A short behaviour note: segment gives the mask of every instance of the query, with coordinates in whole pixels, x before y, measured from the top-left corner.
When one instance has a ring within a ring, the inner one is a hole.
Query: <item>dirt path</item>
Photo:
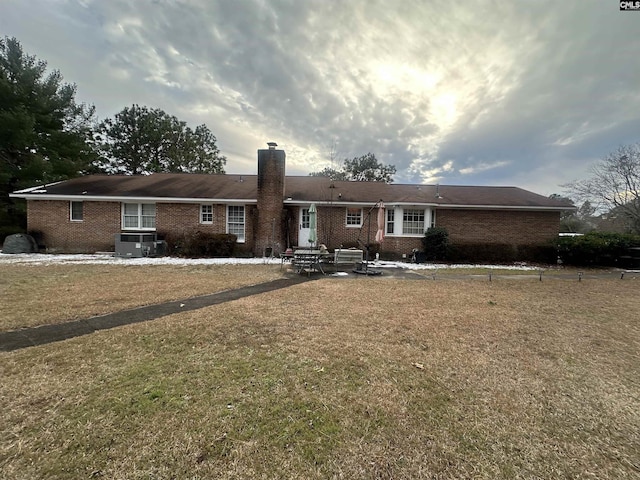
[[[99,316],[59,324],[47,325],[5,332],[0,332],[0,351],[11,351],[23,348],[51,343],[92,333],[97,331],[151,320],[176,313],[193,310],[287,287],[319,278],[319,276],[295,275],[269,282],[187,299],[140,307]]]

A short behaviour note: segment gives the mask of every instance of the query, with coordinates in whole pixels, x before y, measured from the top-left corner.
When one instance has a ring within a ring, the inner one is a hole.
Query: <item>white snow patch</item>
[[[28,264],[35,265],[68,264],[153,265],[223,265],[246,264],[280,264],[281,260],[277,258],[199,258],[195,259],[172,257],[123,258],[102,254],[4,254],[0,252],[0,264]],[[529,266],[525,264],[501,265],[471,264],[460,265],[436,264],[419,264],[399,262],[379,261],[373,261],[369,264],[376,268],[400,268],[412,270],[468,269],[473,268],[503,270],[540,270],[540,267]]]

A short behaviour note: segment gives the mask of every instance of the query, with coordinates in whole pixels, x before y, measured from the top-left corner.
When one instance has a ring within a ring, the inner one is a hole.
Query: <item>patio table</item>
[[[305,270],[309,275],[312,271],[316,271],[325,274],[323,267],[323,260],[324,260],[330,257],[329,252],[319,250],[307,249],[300,249],[294,251],[292,264],[296,273],[301,273]]]

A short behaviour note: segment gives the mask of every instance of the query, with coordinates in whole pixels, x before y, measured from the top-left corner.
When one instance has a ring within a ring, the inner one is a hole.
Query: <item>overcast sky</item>
[[[226,173],[256,173],[256,151],[274,140],[287,154],[287,175],[304,175],[330,165],[332,149],[339,161],[373,152],[381,162],[397,166],[396,183],[432,183],[470,185],[514,185],[546,195],[563,192],[561,184],[587,176],[590,165],[622,144],[640,142],[640,12],[620,12],[618,0],[521,1],[287,0],[0,0],[0,36],[15,36],[27,51],[61,72],[67,82],[77,84],[77,100],[94,104],[101,120],[135,103],[161,109],[194,127],[204,122],[217,137],[220,150],[228,158]]]

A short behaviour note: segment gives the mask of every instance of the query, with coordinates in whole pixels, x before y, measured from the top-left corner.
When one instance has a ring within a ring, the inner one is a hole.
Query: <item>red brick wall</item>
[[[158,203],[156,206],[156,230],[159,235],[164,235],[181,234],[198,231],[209,233],[226,233],[227,211],[227,204],[213,204],[213,218],[211,224],[206,224],[200,223],[200,204],[172,203]],[[251,212],[256,208],[253,206],[245,205],[245,242],[238,244],[239,251],[253,251],[253,245],[254,216]]]
[[[29,200],[27,204],[28,218],[28,230],[35,233],[39,243],[46,246],[48,251],[57,252],[79,253],[101,251],[112,251],[114,247],[114,235],[120,232],[121,220],[121,207],[119,202],[83,202],[83,222],[70,221],[70,201],[46,201],[42,200],[34,201]]]
[[[38,241],[53,252],[81,252],[112,251],[114,247],[114,234],[121,232],[121,204],[117,202],[96,202],[86,201],[83,206],[84,220],[80,222],[71,222],[68,201],[39,201],[28,201],[28,229],[32,232],[40,232]],[[497,211],[438,209],[436,213],[436,225],[447,228],[452,243],[490,243],[541,244],[558,237],[559,225],[559,212],[518,211]],[[179,234],[192,230],[220,233],[226,232],[226,205],[213,205],[213,224],[200,224],[200,204],[157,203],[156,208],[156,229],[159,234],[175,233]],[[365,225],[362,229],[346,226],[345,207],[318,207],[318,241],[333,249],[342,245],[355,245],[358,240],[366,245],[368,234],[370,243],[374,243],[377,226],[375,218],[371,219],[371,231],[369,235],[367,219],[363,218]],[[422,249],[421,237],[399,237],[387,236],[379,250],[383,252],[409,253],[413,248]],[[245,230],[246,242],[239,248],[244,251],[253,251],[256,247],[254,239],[257,231],[257,207],[248,204],[245,208]],[[299,207],[289,207],[290,246],[298,245]]]
[[[369,234],[369,222],[367,216],[367,209],[363,209],[363,222],[366,224],[362,227],[347,227],[346,222],[346,207],[332,207],[320,206],[318,210],[318,243],[323,243],[331,250],[338,248],[342,245],[353,246],[357,244],[361,247],[367,244],[367,236],[371,245],[375,244],[375,237],[377,229],[377,221],[374,215],[371,219],[371,228]],[[387,237],[379,248],[380,252],[410,253],[413,248],[422,249],[421,237]],[[299,207],[290,207],[290,211],[292,230],[292,245],[299,245],[298,235],[299,231]]]
[[[216,204],[212,205],[213,209],[213,222],[210,224],[204,224],[200,223],[200,204],[172,203],[158,203],[156,206],[156,230],[159,232],[169,232],[174,233],[187,232],[195,230],[211,233],[226,233],[226,205],[222,205]]]
[[[121,202],[83,202],[83,222],[70,221],[70,201],[49,201],[39,200],[27,202],[29,232],[36,232],[37,241],[51,252],[85,253],[99,251],[114,251],[114,235],[121,232]],[[200,224],[200,204],[168,203],[156,203],[156,230],[159,235],[178,234],[193,231],[200,231],[214,233],[226,233],[226,205],[213,205],[213,224]],[[245,221],[246,243],[240,246],[241,250],[251,250],[253,246],[253,206],[245,206]]]
[[[284,233],[285,212],[283,204],[285,185],[285,164],[286,156],[283,150],[268,149],[270,150],[258,150],[258,169],[257,212],[254,218],[256,222],[253,237],[254,244],[253,251],[256,256],[263,256],[267,247],[273,248],[273,253],[277,255],[286,249],[286,240]]]
[[[559,212],[497,210],[478,210],[438,209],[436,213],[436,225],[448,229],[451,243],[508,243],[516,245],[529,244],[543,244],[558,237],[559,228]],[[342,245],[354,245],[359,241],[366,244],[368,234],[370,243],[374,244],[377,227],[376,217],[371,219],[371,230],[369,235],[369,229],[366,208],[363,212],[363,221],[365,225],[361,228],[346,227],[346,207],[318,207],[318,241],[333,249]],[[414,249],[422,250],[422,237],[387,236],[379,248],[381,252],[409,253]],[[291,208],[292,224],[292,245],[298,245],[298,208]]]
[[[543,244],[558,237],[560,216],[559,212],[496,210],[489,210],[437,209],[436,214],[436,226],[446,228],[449,234],[450,242],[459,244],[478,243],[535,244]]]

